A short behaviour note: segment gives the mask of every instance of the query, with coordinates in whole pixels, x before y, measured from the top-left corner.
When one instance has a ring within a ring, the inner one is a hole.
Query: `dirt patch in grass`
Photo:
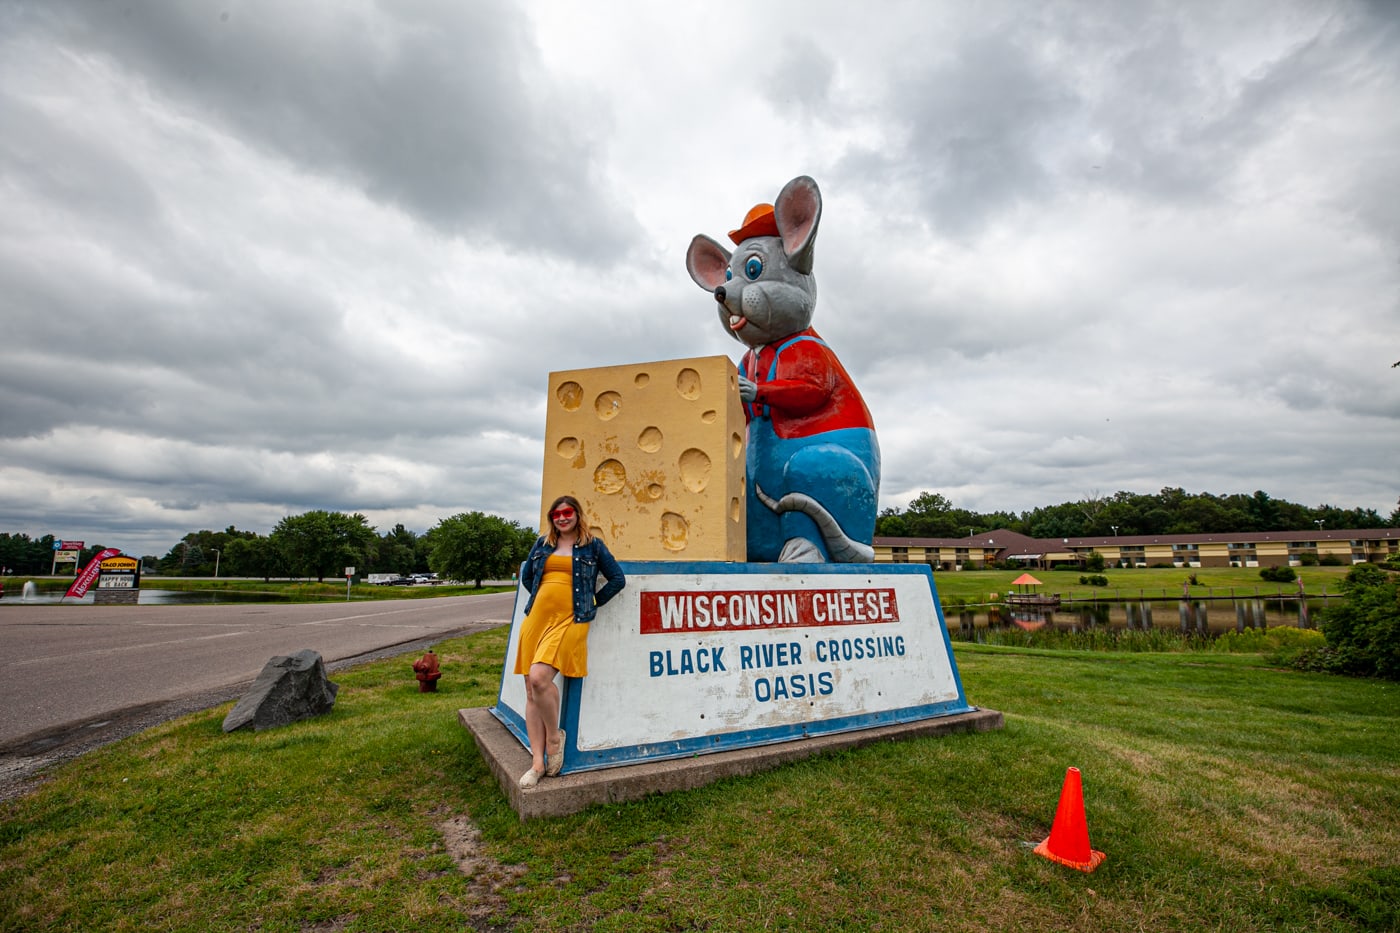
[[[508,865],[498,861],[485,852],[480,831],[466,815],[458,815],[438,824],[447,852],[460,872],[470,880],[474,904],[467,912],[472,921],[486,921],[507,911],[507,903],[502,892],[519,883],[528,870],[525,865]]]

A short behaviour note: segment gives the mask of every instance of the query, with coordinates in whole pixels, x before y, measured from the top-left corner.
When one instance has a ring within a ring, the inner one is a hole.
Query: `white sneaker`
[[[523,774],[519,780],[519,786],[523,789],[529,789],[535,787],[539,782],[543,774],[535,770],[532,767]]]

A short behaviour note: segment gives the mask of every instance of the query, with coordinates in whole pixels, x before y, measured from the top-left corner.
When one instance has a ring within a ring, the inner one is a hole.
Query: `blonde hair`
[[[550,547],[557,547],[559,535],[558,530],[553,520],[549,515],[562,505],[568,505],[573,508],[576,514],[576,528],[577,536],[576,543],[582,545],[589,543],[595,537],[587,521],[582,507],[578,500],[569,495],[564,495],[557,498],[550,506],[546,515],[548,529],[546,535]]]

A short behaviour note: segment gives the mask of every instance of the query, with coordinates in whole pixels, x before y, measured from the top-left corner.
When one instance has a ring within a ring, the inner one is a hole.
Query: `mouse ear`
[[[692,240],[686,255],[687,269],[692,278],[700,287],[712,292],[725,282],[731,255],[726,249],[713,239],[703,235],[697,235]]]
[[[785,252],[793,269],[803,274],[811,274],[813,263],[813,247],[821,212],[821,196],[816,181],[805,175],[793,179],[784,186],[774,205],[775,217]]]

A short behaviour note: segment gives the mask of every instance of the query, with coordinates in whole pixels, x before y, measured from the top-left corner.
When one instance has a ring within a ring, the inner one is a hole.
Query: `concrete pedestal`
[[[983,709],[922,721],[835,734],[754,748],[563,775],[542,780],[535,788],[522,790],[517,779],[532,765],[529,752],[488,708],[459,709],[459,723],[471,733],[480,752],[513,809],[522,821],[573,814],[596,804],[619,803],[639,799],[650,794],[694,789],[725,778],[750,775],[825,752],[862,746],[878,742],[942,736],[966,732],[984,732],[1002,728],[1003,716],[999,711]]]

